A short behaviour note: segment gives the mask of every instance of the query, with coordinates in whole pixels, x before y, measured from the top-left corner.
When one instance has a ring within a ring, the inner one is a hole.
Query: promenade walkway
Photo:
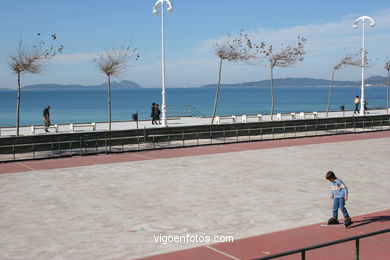
[[[172,118],[168,118],[168,126],[184,126],[203,125],[207,125],[211,123],[211,117],[176,117]],[[136,129],[137,125],[135,121],[120,121],[118,122],[112,122],[112,130],[121,130]],[[81,132],[92,131],[92,127],[91,122],[85,123],[74,124],[74,132]],[[339,111],[333,111],[328,114],[328,117],[348,117],[354,116],[353,111],[347,111],[343,112]],[[15,127],[0,127],[0,136],[11,136],[16,134],[16,130]],[[142,129],[147,128],[157,128],[162,126],[160,125],[152,125],[151,120],[143,120],[139,121],[138,128]],[[58,124],[58,133],[71,133],[70,124]],[[96,122],[96,131],[103,131],[108,130],[108,122]],[[31,126],[20,126],[20,135],[32,135]],[[377,109],[373,110],[369,110],[370,115],[382,115],[387,113],[386,109]],[[54,133],[54,129],[50,129],[50,133],[45,133],[43,126],[38,126],[34,134],[50,134]],[[246,122],[257,122],[258,119],[256,115],[248,116]],[[231,115],[228,117],[224,117],[223,121],[221,118],[221,123],[224,124],[232,123]],[[290,113],[285,114],[281,114],[282,120],[291,120],[292,118]],[[326,112],[318,112],[317,117],[320,118],[326,118]],[[262,121],[270,121],[270,115],[264,114],[266,115],[262,115]],[[241,123],[243,119],[242,115],[236,115],[236,122]],[[312,118],[314,117],[313,113],[306,113],[306,118]],[[295,113],[296,119],[299,119],[300,113]],[[277,120],[277,114],[274,115],[274,120]],[[54,119],[52,124],[55,124]]]
[[[156,259],[249,259],[282,251],[378,230],[389,226],[390,168],[389,160],[390,146],[390,131],[233,144],[152,151],[0,164],[0,259],[132,259],[156,255]],[[347,203],[347,207],[356,224],[346,231],[342,226],[330,227],[321,225],[330,217],[331,201],[329,197],[329,185],[324,176],[330,168],[346,182],[350,190],[350,199]],[[156,243],[155,237],[161,235],[226,235],[234,237],[235,243],[211,245],[199,243]],[[362,259],[390,259],[389,234],[362,240]],[[353,242],[332,247],[330,259],[349,259],[353,251]],[[323,250],[319,250],[313,259],[327,259]],[[164,254],[178,250],[185,250],[168,255]],[[339,258],[337,252],[347,253]]]

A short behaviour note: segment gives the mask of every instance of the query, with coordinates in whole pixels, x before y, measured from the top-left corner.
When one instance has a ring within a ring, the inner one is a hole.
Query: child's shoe
[[[335,217],[333,217],[328,220],[328,225],[332,225],[339,224],[339,222],[337,218]]]
[[[353,224],[353,223],[350,217],[346,217],[344,223],[345,228],[347,228],[351,225]]]

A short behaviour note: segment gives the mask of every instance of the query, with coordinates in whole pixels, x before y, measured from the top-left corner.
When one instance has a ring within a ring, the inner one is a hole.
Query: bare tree
[[[328,101],[326,112],[326,117],[328,117],[328,115],[331,103],[331,99],[332,91],[334,84],[334,83],[335,72],[338,70],[348,66],[356,66],[360,67],[361,65],[361,61],[357,59],[358,54],[349,54],[351,55],[347,55],[344,57],[337,63],[333,66],[333,69],[331,83],[329,90]]]
[[[273,119],[274,109],[274,92],[273,71],[275,67],[287,68],[294,65],[298,62],[304,61],[304,55],[305,53],[304,48],[306,41],[306,39],[298,35],[298,41],[294,45],[288,44],[286,45],[282,44],[281,49],[277,51],[273,49],[271,44],[268,49],[265,53],[265,55],[268,59],[270,69],[271,85],[271,97],[272,101],[271,106],[271,115],[270,113],[271,120]]]
[[[222,73],[222,69],[223,61],[236,62],[245,62],[255,57],[252,51],[254,47],[252,43],[248,37],[249,36],[242,31],[237,37],[233,37],[228,35],[220,42],[215,44],[214,49],[215,49],[215,53],[220,60],[219,64],[219,68],[218,81],[216,88],[216,92],[213,109],[211,123],[212,124],[214,123],[218,102]]]
[[[24,45],[22,41],[20,41],[17,48],[15,52],[10,55],[8,63],[10,70],[16,74],[17,76],[18,91],[17,94],[16,117],[16,135],[19,136],[20,118],[21,89],[21,74],[26,73],[39,74],[47,68],[48,61],[63,51],[63,44],[58,47],[54,47],[54,42],[57,38],[56,34],[52,34],[51,37],[52,43],[48,45],[44,41],[40,40],[32,46],[33,47]],[[38,39],[42,34],[38,33],[37,35]]]
[[[388,72],[388,76],[386,77],[388,77],[386,89],[386,94],[388,95],[386,95],[387,113],[389,113],[389,93],[390,77],[390,60],[389,60],[385,63],[385,67],[384,67],[387,71]]]
[[[111,130],[112,119],[111,106],[111,78],[119,76],[128,68],[129,62],[133,61],[137,61],[139,58],[139,53],[137,49],[132,49],[130,45],[128,46],[122,46],[118,48],[113,47],[112,49],[97,54],[97,56],[94,60],[99,70],[107,76],[108,80],[108,106],[109,126],[109,130]]]

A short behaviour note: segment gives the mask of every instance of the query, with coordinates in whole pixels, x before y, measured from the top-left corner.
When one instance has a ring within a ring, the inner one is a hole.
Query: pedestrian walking
[[[359,108],[360,101],[359,96],[356,96],[354,100],[355,108],[354,115],[357,111],[358,115],[360,113]]]
[[[156,111],[155,113],[156,103],[152,103],[151,114],[152,122],[153,126],[155,124],[157,124],[155,117]]]
[[[368,103],[366,99],[364,101],[364,109],[366,114],[369,114],[367,104],[368,106]]]
[[[156,125],[158,121],[158,124],[161,124],[160,113],[161,115],[161,110],[159,108],[159,104],[156,104],[155,109],[155,117]]]
[[[48,107],[44,108],[43,113],[43,117],[45,129],[45,132],[49,132],[49,130],[48,129],[51,123],[50,120],[50,114],[49,110],[51,109],[51,106],[46,106]]]

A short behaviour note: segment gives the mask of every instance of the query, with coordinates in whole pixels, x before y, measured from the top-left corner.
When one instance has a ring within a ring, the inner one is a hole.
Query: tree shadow
[[[385,222],[390,221],[390,216],[374,216],[370,217],[364,217],[364,219],[363,220],[353,221],[353,225],[349,227],[350,229],[353,228],[359,227],[365,225],[366,225],[377,222]]]

